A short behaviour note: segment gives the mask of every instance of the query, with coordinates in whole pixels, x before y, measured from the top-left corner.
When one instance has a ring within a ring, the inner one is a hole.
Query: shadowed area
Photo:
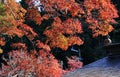
[[[105,50],[107,54],[107,55],[111,57],[120,56],[120,43],[114,43],[103,47],[104,50],[105,48]]]

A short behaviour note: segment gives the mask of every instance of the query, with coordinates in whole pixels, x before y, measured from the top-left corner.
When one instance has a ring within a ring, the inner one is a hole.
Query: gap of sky
[[[20,0],[14,0],[17,2],[22,1]]]

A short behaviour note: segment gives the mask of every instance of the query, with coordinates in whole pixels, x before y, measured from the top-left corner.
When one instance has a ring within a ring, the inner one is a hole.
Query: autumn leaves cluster
[[[76,45],[81,45],[85,42],[78,35],[83,33],[84,32],[82,28],[82,26],[84,26],[82,22],[83,22],[91,29],[93,33],[93,37],[96,37],[100,35],[105,36],[114,29],[111,24],[115,23],[114,17],[115,18],[119,17],[118,16],[117,11],[115,7],[111,2],[111,0],[84,0],[83,2],[74,0],[25,0],[25,4],[26,3],[28,7],[25,9],[13,0],[7,0],[7,2],[3,4],[0,4],[0,55],[4,57],[4,50],[1,48],[3,47],[7,44],[6,42],[12,40],[5,40],[6,38],[2,36],[4,35],[8,35],[11,39],[15,37],[18,37],[22,39],[20,40],[25,40],[21,38],[23,37],[27,37],[34,47],[28,54],[27,52],[27,48],[30,48],[22,41],[17,42],[10,45],[13,49],[17,49],[18,50],[13,50],[8,52],[11,57],[13,57],[13,61],[15,61],[15,67],[11,67],[10,60],[8,63],[10,66],[9,68],[17,69],[26,70],[26,75],[30,72],[34,73],[37,77],[46,77],[48,73],[50,77],[59,77],[61,73],[60,72],[61,70],[57,60],[55,60],[53,55],[50,53],[51,49],[56,48],[60,48],[63,50],[67,50],[69,46]],[[33,6],[35,5],[35,1],[39,1],[43,5],[41,6]],[[42,8],[42,11],[38,10],[38,8]],[[16,55],[20,57],[20,59],[17,57],[16,59]],[[6,72],[7,74],[11,69]],[[40,40],[43,38],[44,36],[44,40]],[[43,29],[40,28],[43,27]]]

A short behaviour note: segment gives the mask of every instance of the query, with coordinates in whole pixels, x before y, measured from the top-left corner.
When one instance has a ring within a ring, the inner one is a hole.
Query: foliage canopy
[[[6,0],[8,1],[4,4],[0,4],[0,57],[4,61],[2,57],[6,60],[7,58],[4,57],[6,53],[6,51],[9,55],[9,57],[10,61],[6,62],[3,63],[9,65],[8,69],[9,68],[10,68],[15,69],[11,71],[21,70],[25,70],[25,75],[28,75],[29,72],[31,72],[35,75],[39,77],[44,77],[48,76],[53,77],[61,77],[62,73],[61,74],[61,69],[57,61],[54,57],[50,52],[52,48],[60,48],[63,50],[67,50],[69,46],[76,45],[81,45],[85,42],[78,35],[83,33],[84,32],[82,28],[84,26],[83,22],[86,22],[85,26],[88,26],[92,31],[93,38],[94,37],[96,37],[100,35],[105,36],[114,29],[111,24],[115,23],[114,17],[115,18],[119,17],[118,16],[117,11],[115,7],[111,2],[111,0],[85,0],[81,2],[75,0],[27,0],[23,0],[27,6],[23,7],[22,7],[17,3],[13,0]],[[4,48],[8,43],[8,42],[12,42],[10,43],[11,50],[5,51]],[[5,70],[6,71],[4,75],[10,73],[11,69]],[[7,35],[10,39],[8,40],[7,41],[5,37],[2,36]],[[14,40],[15,36],[16,37],[21,40]],[[36,5],[36,2],[40,2],[40,4]],[[4,66],[1,67],[6,68],[8,68],[3,65]],[[12,63],[13,60],[16,63]],[[0,72],[1,75],[4,72]],[[28,42],[30,43],[28,46]],[[13,59],[10,58],[11,56]]]

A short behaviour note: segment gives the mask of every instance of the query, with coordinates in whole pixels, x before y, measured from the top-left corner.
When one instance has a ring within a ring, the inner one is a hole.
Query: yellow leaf
[[[0,47],[0,54],[4,53],[3,52],[3,51]]]

